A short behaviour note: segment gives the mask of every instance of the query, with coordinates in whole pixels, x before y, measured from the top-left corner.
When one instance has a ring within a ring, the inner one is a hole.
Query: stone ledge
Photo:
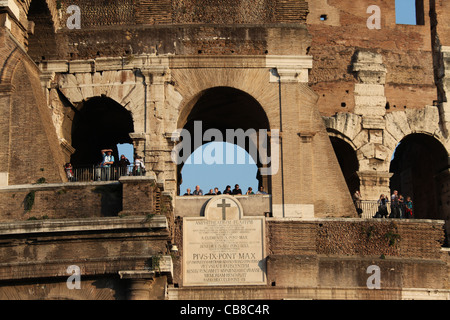
[[[403,300],[416,299],[427,300],[431,299],[450,300],[450,290],[426,288],[384,288],[377,290],[371,290],[367,288],[359,287],[335,288],[337,287],[283,287],[261,288],[243,287],[245,288],[226,288],[222,287],[210,288],[176,288],[170,287],[168,291],[169,300],[180,300],[187,299],[195,295],[198,300],[206,299],[245,300],[267,299],[270,295],[270,299],[295,300],[303,299],[310,300],[330,300],[334,299],[341,300],[365,300],[369,299],[380,300]]]
[[[154,174],[146,176],[123,176],[119,178],[119,182],[122,183],[128,183],[145,182],[154,183],[156,182],[156,178]],[[151,172],[148,173],[151,174]]]
[[[169,276],[170,283],[173,276],[173,266],[172,257],[168,255],[163,255],[161,256],[151,256],[150,259],[157,258],[157,265],[154,269],[138,270],[126,270],[118,272],[121,279],[153,279],[159,274],[164,274]]]
[[[132,229],[167,228],[168,225],[166,217],[161,215],[156,215],[149,219],[145,217],[125,217],[121,218],[117,217],[107,218],[94,218],[72,219],[51,219],[35,221],[14,222],[0,223],[0,235],[12,235],[36,233],[74,232],[87,231],[93,232],[98,231]]]
[[[41,191],[57,189],[64,188],[83,188],[91,186],[93,187],[111,185],[120,185],[120,182],[114,181],[98,181],[94,182],[76,182],[54,183],[30,184],[16,185],[12,185],[0,187],[0,192],[11,192],[32,191]]]
[[[142,270],[148,268],[148,263],[151,259],[153,255],[144,255],[140,256],[123,256],[86,259],[79,260],[75,257],[72,259],[50,260],[44,261],[35,261],[15,263],[0,263],[0,280],[29,279],[52,277],[63,277],[66,279],[71,275],[66,272],[68,266],[75,265],[79,266],[81,270],[81,277],[103,274],[112,274],[117,275],[120,270],[132,270],[137,269]],[[164,272],[171,274],[171,270],[165,268]]]
[[[323,218],[309,218],[287,217],[270,217],[266,218],[266,222],[287,222],[291,221],[302,222],[315,222],[313,223],[322,222],[366,222],[371,221],[385,223],[397,222],[398,223],[406,223],[413,224],[417,223],[419,224],[423,223],[432,224],[445,225],[446,221],[444,220],[422,219],[396,219],[388,218],[390,219],[382,218],[342,218],[338,217],[334,218],[335,217]]]

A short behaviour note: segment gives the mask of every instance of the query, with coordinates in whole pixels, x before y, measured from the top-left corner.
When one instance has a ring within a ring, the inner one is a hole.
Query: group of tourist
[[[111,180],[112,175],[116,175],[122,176],[127,175],[140,176],[145,175],[146,169],[143,161],[140,156],[135,156],[135,161],[130,172],[128,168],[131,166],[131,162],[122,154],[119,161],[116,162],[113,153],[113,149],[101,149],[102,161],[96,166],[95,171],[95,176],[94,180],[101,180],[106,181]],[[76,181],[76,178],[74,174],[74,170],[71,163],[66,163],[64,167],[65,172],[67,177],[70,182]],[[116,172],[115,168],[119,169]]]
[[[396,189],[391,196],[391,212],[388,218],[392,218],[413,219],[413,203],[411,197],[407,195],[406,200],[401,194],[400,195]],[[389,200],[384,194],[381,194],[378,203],[378,211],[376,217],[382,218],[383,217],[388,217],[387,207]]]
[[[373,218],[388,218],[409,219],[413,219],[413,203],[410,195],[405,198],[394,189],[389,201],[389,197],[385,196],[385,194],[381,194],[379,199],[377,201],[378,210],[377,211]],[[356,191],[353,196],[353,199],[359,215],[363,214],[362,213],[361,202],[362,198],[360,192]],[[388,208],[389,202],[391,211],[389,215]]]
[[[191,189],[189,188],[188,187],[184,196],[193,196],[214,195],[219,195],[223,194],[234,195],[243,195],[242,191],[237,183],[232,191],[230,185],[227,185],[224,191],[220,192],[218,188],[210,189],[208,193],[204,194],[203,192],[198,185],[196,186],[194,191],[191,194]],[[252,187],[248,187],[248,189],[245,195],[262,195],[267,194],[264,190],[263,186],[260,186],[258,191],[254,193]]]

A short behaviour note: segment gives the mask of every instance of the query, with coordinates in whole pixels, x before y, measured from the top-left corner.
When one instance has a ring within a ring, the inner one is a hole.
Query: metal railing
[[[356,202],[354,207],[362,209],[361,218],[373,218],[376,214],[378,212],[379,208],[378,202],[374,200],[361,200]],[[388,215],[390,215],[391,211],[391,207],[389,202],[386,206],[387,208]]]
[[[67,176],[70,182],[78,182],[101,181],[116,181],[122,176],[140,176],[145,175],[145,171],[141,168],[134,165],[129,165],[131,166],[121,167],[116,166],[106,167],[93,166],[85,167],[80,167],[72,168],[69,174],[66,169]]]

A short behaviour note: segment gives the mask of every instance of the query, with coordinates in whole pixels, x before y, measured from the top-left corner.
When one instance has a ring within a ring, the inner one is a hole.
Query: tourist
[[[216,186],[214,189],[214,194],[217,195],[221,195],[222,194]]]
[[[120,172],[120,176],[127,175],[128,171],[127,169],[130,164],[130,161],[122,154],[118,163]]]
[[[248,187],[248,189],[246,193],[246,195],[254,195],[254,192],[252,191],[252,187]]]
[[[398,198],[399,217],[400,218],[405,218],[405,205],[403,196],[400,194]]]
[[[210,189],[208,193],[205,195],[215,195],[215,192],[214,194],[213,189]]]
[[[75,179],[73,173],[73,169],[71,163],[66,163],[64,168],[66,173],[67,179],[68,177],[69,182],[71,182],[75,181]]]
[[[146,172],[144,163],[141,156],[137,156],[136,157],[133,169],[133,175],[136,176],[141,176],[145,175],[145,171]]]
[[[203,194],[203,192],[198,185],[195,187],[194,193],[193,191],[193,195],[202,196]]]
[[[390,218],[399,218],[399,210],[398,191],[396,190],[394,190],[392,195],[391,196],[391,213],[389,217]]]
[[[191,191],[191,189],[189,188],[187,188],[186,193],[185,192],[184,196],[192,196]]]
[[[406,199],[405,206],[405,214],[407,219],[412,219],[413,217],[413,203],[410,196],[409,195]]]
[[[101,164],[102,170],[102,180],[106,180],[106,181],[110,180],[111,176],[111,168],[114,163],[114,157],[112,154],[112,149],[103,149],[101,151],[103,159]]]
[[[236,184],[235,187],[232,192],[232,195],[242,195],[242,193],[241,189],[240,189],[238,184]]]
[[[231,187],[230,185],[227,185],[225,191],[224,189],[223,194],[227,194],[230,195],[232,194]]]
[[[382,195],[381,193],[379,200],[377,201],[378,207],[378,211],[375,216],[374,218],[387,218],[388,214],[387,207],[388,200],[383,193]]]
[[[255,193],[258,195],[264,195],[268,194],[264,191],[264,187],[262,186],[260,186],[258,191]]]

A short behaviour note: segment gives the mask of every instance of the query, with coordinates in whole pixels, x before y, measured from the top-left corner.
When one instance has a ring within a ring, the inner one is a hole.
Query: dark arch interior
[[[339,138],[331,136],[330,138],[332,145],[340,166],[342,172],[347,184],[348,189],[351,194],[360,189],[360,181],[357,172],[359,169],[359,163],[357,158],[356,151],[345,141]]]
[[[45,0],[32,0],[28,13],[28,20],[34,22],[34,34],[29,34],[28,43],[28,54],[35,62],[39,62],[45,60],[57,59],[57,45],[55,32],[51,13]]]
[[[396,190],[405,197],[411,196],[414,206],[414,214],[415,218],[430,219],[443,219],[445,215],[443,211],[445,204],[443,203],[444,195],[442,194],[444,181],[442,181],[443,173],[448,167],[448,154],[442,144],[434,138],[425,134],[413,134],[404,138],[397,147],[390,165],[390,171],[393,175],[390,181],[390,185],[391,191]]]
[[[250,95],[242,91],[228,87],[216,87],[204,91],[197,100],[195,104],[182,125],[184,129],[188,130],[192,136],[190,149],[192,153],[196,148],[194,136],[194,123],[201,120],[202,134],[209,129],[216,129],[220,131],[225,141],[227,129],[241,129],[245,132],[250,129],[258,130],[261,129],[270,130],[269,121],[261,105]],[[257,175],[258,186],[263,185],[265,189],[270,191],[270,179],[266,176]],[[178,165],[178,186],[180,186],[182,179],[181,171],[183,167],[183,163]],[[246,138],[245,150],[251,154],[251,141]],[[254,160],[258,167],[262,166],[258,155]],[[231,143],[237,143],[236,140]],[[209,142],[205,141],[202,144]]]
[[[94,97],[84,102],[79,110],[75,114],[72,126],[72,145],[76,150],[71,159],[72,165],[78,167],[96,165],[102,160],[101,150],[108,148],[113,149],[113,154],[117,161],[118,157],[117,144],[126,143],[132,143],[129,133],[134,132],[133,120],[131,113],[122,106],[110,98],[102,97]]]

